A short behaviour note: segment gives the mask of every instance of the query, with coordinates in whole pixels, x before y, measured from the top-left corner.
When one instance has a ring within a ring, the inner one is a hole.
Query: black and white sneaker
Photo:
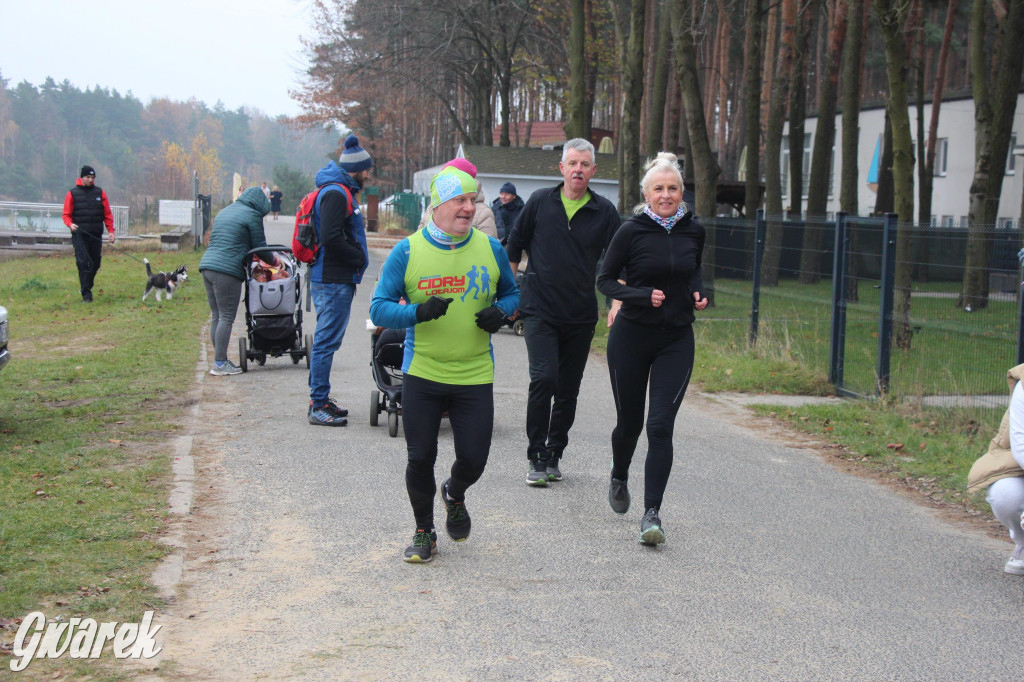
[[[639,539],[640,544],[655,545],[664,543],[666,538],[662,528],[658,510],[650,507],[647,511],[641,521],[641,533]]]
[[[451,479],[449,478],[442,485],[440,489],[440,496],[447,514],[446,531],[450,538],[456,542],[461,542],[466,540],[470,534],[471,522],[464,500],[456,501],[449,496],[448,492]]]
[[[546,459],[535,459],[531,460],[530,467],[526,481],[528,485],[536,487],[547,487],[549,481],[547,463]]]
[[[404,557],[404,561],[411,563],[425,563],[431,561],[436,551],[436,543],[437,537],[436,532],[422,529],[417,529],[414,535],[412,544],[405,550]]]

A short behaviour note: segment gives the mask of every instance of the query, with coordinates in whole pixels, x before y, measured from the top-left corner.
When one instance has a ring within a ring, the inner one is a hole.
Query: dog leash
[[[145,264],[145,261],[134,256],[113,244],[107,244],[108,247],[140,263]],[[102,235],[98,237],[88,232],[83,233],[103,243]],[[73,234],[73,235],[78,233],[77,229]],[[76,255],[77,257],[77,250]]]

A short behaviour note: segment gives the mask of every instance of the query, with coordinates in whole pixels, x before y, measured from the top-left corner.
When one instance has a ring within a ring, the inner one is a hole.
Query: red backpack
[[[328,183],[311,191],[302,198],[296,211],[296,219],[292,242],[292,250],[295,257],[300,263],[314,264],[320,247],[320,240],[313,216],[317,198],[322,190],[332,185],[339,187],[345,193],[348,207],[346,216],[351,216],[353,212],[352,197],[348,188],[340,183]]]

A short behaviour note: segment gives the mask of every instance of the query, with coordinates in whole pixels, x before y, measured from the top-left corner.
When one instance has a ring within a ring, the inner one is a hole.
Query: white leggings
[[[1021,526],[1021,516],[1024,511],[1024,477],[1012,477],[998,480],[989,487],[986,500],[990,505],[995,516],[1002,524],[1008,528],[1010,536],[1018,549],[1024,547],[1024,531]]]

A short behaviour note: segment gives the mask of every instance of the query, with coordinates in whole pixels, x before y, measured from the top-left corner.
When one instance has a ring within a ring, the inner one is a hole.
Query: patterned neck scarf
[[[666,231],[670,231],[676,222],[686,214],[686,206],[681,202],[675,214],[667,218],[664,218],[656,214],[649,205],[645,205],[643,212],[649,217],[663,227]]]
[[[450,246],[460,243],[469,237],[470,232],[460,237],[451,235],[442,230],[430,219],[425,228],[432,239],[441,245]]]

